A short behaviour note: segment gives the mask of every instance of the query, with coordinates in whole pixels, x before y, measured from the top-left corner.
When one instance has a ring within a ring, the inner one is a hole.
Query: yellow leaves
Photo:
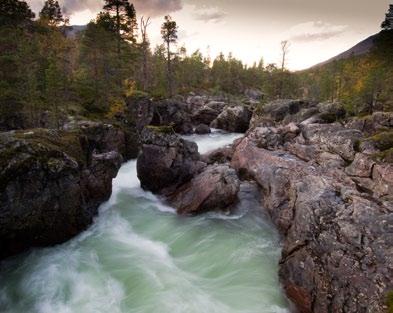
[[[131,79],[125,79],[123,82],[124,93],[126,97],[129,97],[133,95],[136,91],[137,90],[136,81]]]
[[[124,100],[120,98],[116,98],[111,100],[110,102],[108,112],[107,114],[106,114],[108,118],[115,118],[115,117],[120,115],[123,113],[124,113],[126,106]]]

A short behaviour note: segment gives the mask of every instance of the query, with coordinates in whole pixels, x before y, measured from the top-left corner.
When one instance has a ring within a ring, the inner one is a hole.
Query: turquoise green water
[[[175,313],[278,313],[290,312],[278,284],[277,267],[280,251],[278,235],[260,212],[256,212],[257,202],[247,185],[242,188],[241,201],[234,216],[211,214],[190,218],[180,217],[153,195],[140,189],[136,176],[135,161],[131,161],[123,166],[113,184],[112,198],[100,208],[100,213],[92,227],[69,242],[52,248],[36,249],[27,254],[8,260],[2,264],[0,272],[0,312],[25,313],[35,312],[40,313]],[[205,151],[232,141],[237,135],[214,134],[209,136],[194,137],[200,146],[200,150]]]

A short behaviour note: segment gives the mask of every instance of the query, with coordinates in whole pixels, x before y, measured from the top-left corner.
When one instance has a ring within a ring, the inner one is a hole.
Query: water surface
[[[280,250],[278,235],[272,226],[257,209],[258,202],[245,186],[236,214],[229,216],[211,214],[190,218],[180,217],[175,214],[173,209],[165,205],[153,195],[142,190],[136,175],[136,161],[131,161],[123,165],[113,184],[113,193],[110,200],[100,207],[100,213],[95,222],[89,229],[67,243],[50,248],[38,249],[5,261],[0,270],[0,312],[19,313],[281,313],[290,312],[279,285],[277,275]],[[240,135],[215,132],[209,135],[186,137],[197,141],[201,151],[205,152],[233,141]]]

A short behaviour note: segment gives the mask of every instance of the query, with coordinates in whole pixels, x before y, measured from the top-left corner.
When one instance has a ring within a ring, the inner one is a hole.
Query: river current
[[[234,214],[229,216],[211,213],[195,217],[181,217],[176,215],[174,210],[154,195],[141,189],[136,173],[136,160],[123,164],[113,183],[113,192],[109,201],[100,207],[99,214],[90,228],[66,243],[53,247],[36,249],[5,261],[0,268],[0,312],[16,313],[289,313],[288,304],[278,282],[278,262],[281,251],[278,234],[267,218],[258,208],[258,201],[246,185],[242,190],[239,204]],[[196,141],[202,153],[231,143],[240,134],[226,134],[215,131],[211,134],[187,136],[189,140]]]

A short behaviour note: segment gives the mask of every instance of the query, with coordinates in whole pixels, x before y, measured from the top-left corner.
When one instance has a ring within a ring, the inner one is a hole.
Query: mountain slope
[[[311,68],[311,69],[319,67],[332,62],[335,61],[339,60],[346,59],[352,56],[357,56],[362,55],[367,53],[371,50],[374,45],[374,42],[376,38],[377,38],[379,34],[375,34],[365,39],[346,51],[328,60],[315,65]]]

